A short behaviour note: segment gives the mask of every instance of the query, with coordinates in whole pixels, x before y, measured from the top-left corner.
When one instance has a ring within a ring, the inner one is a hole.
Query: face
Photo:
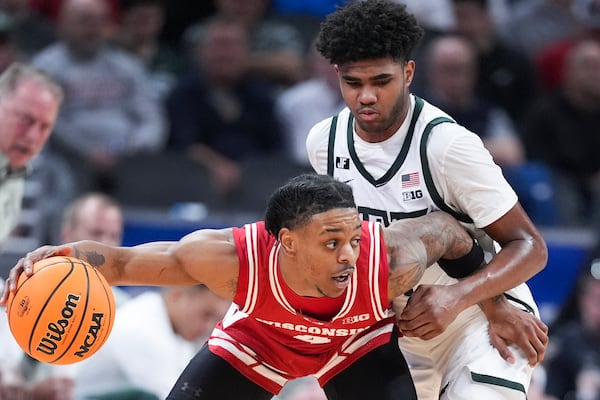
[[[600,280],[592,279],[586,284],[588,285],[580,297],[580,303],[581,317],[584,324],[590,331],[598,333],[600,332],[600,307],[597,306],[600,304]]]
[[[70,242],[82,240],[94,240],[112,246],[120,246],[122,241],[123,223],[122,213],[119,208],[107,205],[97,201],[88,201],[78,212],[72,225],[64,229],[62,237],[62,242]]]
[[[475,57],[471,48],[467,42],[461,39],[449,38],[443,38],[432,44],[428,61],[428,82],[430,87],[434,93],[450,105],[460,106],[471,101],[474,94],[476,80]]]
[[[355,117],[357,134],[365,140],[372,142],[382,141],[390,137],[399,129],[407,114],[408,106],[409,87],[414,75],[414,61],[400,63],[388,58],[368,60],[347,63],[336,67],[338,74],[342,95],[346,103]]]
[[[199,61],[202,66],[204,73],[211,81],[225,83],[238,81],[245,71],[249,52],[246,35],[240,26],[232,24],[216,24],[209,28],[204,39],[200,45],[199,52]]]
[[[24,167],[31,159],[39,153],[49,137],[51,133],[59,111],[59,101],[50,90],[44,87],[41,83],[30,80],[22,82],[17,88],[15,92],[0,99],[0,123],[2,124],[0,138],[0,150],[4,153],[13,169]]]
[[[61,22],[60,26],[63,39],[68,45],[70,50],[79,57],[84,58],[89,58],[95,56],[105,43],[109,36],[111,27],[110,24],[109,11],[104,1],[92,0],[70,0],[70,2],[61,16]]]
[[[493,22],[491,17],[484,6],[475,2],[465,1],[461,1],[457,2],[454,2],[454,14],[456,22],[456,32],[465,36],[474,42],[478,42],[479,40],[486,39],[493,34]]]
[[[205,338],[212,330],[218,321],[222,319],[230,304],[230,302],[217,296],[207,289],[203,289],[192,287],[178,287],[170,290],[174,291],[166,295],[170,297],[170,309],[171,317],[175,330],[180,336],[189,341],[197,341]]]
[[[353,208],[341,208],[314,215],[308,224],[292,231],[285,229],[279,234],[284,253],[293,259],[293,266],[290,267],[282,262],[281,266],[283,276],[286,282],[296,293],[302,296],[323,297],[337,297],[343,294],[347,287],[354,272],[356,262],[358,258],[361,232],[361,223],[357,210]]]
[[[585,97],[587,101],[595,103],[596,105],[600,104],[600,45],[592,41],[582,42],[573,52],[566,67],[566,74],[565,83],[568,89],[581,94]]]
[[[137,41],[153,40],[159,36],[163,25],[163,10],[160,5],[154,4],[143,4],[141,5],[133,6],[129,11],[122,16],[123,21],[122,22],[123,29],[126,29],[134,41],[139,42]]]

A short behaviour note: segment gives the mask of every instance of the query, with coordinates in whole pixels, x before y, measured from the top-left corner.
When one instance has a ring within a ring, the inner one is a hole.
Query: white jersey
[[[421,215],[440,209],[449,212],[457,218],[473,233],[490,257],[495,253],[495,244],[482,229],[502,217],[517,203],[517,197],[477,135],[456,123],[444,112],[423,100],[411,95],[410,108],[406,119],[396,134],[385,141],[377,143],[364,142],[355,132],[352,113],[346,108],[337,115],[320,122],[311,129],[307,139],[307,150],[312,167],[318,173],[331,175],[352,186],[359,212],[365,220],[376,220],[388,226],[393,220]],[[490,350],[486,318],[478,306],[472,306],[461,313],[443,334],[432,340],[426,341],[416,338],[402,338],[399,343],[410,365],[420,399],[437,399],[441,390],[440,383],[434,385],[433,380],[447,380],[453,365],[457,369],[469,361],[469,354],[476,358],[478,353],[472,351],[472,346],[460,354],[456,352],[467,329],[485,340],[486,351]],[[523,284],[508,293],[525,311],[539,313],[527,285]],[[449,284],[455,282],[435,264],[426,270],[419,284]],[[529,380],[526,376],[519,380],[526,386]]]

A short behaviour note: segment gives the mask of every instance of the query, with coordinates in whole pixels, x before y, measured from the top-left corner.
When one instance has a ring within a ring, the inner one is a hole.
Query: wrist
[[[481,301],[478,304],[486,316],[490,316],[500,307],[504,306],[507,302],[506,297],[502,294]]]
[[[483,250],[475,239],[472,237],[472,246],[470,251],[463,256],[457,259],[448,259],[442,258],[438,260],[438,264],[446,274],[455,279],[460,279],[470,275],[479,270],[484,264],[484,255]]]

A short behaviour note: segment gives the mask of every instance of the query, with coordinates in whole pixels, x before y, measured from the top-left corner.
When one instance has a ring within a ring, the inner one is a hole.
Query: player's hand
[[[509,346],[513,344],[522,350],[532,367],[543,360],[548,343],[548,328],[539,318],[512,305],[506,300],[504,296],[500,296],[500,301],[496,300],[493,307],[486,306],[482,308],[489,322],[489,334],[491,343],[499,352],[506,361],[513,363],[515,358]]]
[[[410,297],[403,311],[397,318],[397,324],[403,335],[410,337],[418,337],[425,340],[429,340],[441,334],[463,309],[460,303],[461,296],[454,292],[452,284],[448,286],[442,285],[420,285],[413,293]]]
[[[66,246],[43,246],[27,254],[17,262],[17,264],[10,270],[9,275],[5,282],[2,297],[0,297],[0,305],[5,305],[8,298],[9,293],[16,291],[19,276],[23,273],[28,277],[33,274],[33,265],[38,261],[53,256],[57,256],[61,255],[66,256],[71,254],[73,248]]]

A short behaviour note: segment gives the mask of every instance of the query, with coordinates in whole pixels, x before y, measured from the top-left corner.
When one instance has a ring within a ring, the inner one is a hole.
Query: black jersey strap
[[[429,122],[424,131],[421,139],[420,148],[420,152],[425,184],[433,201],[439,209],[448,213],[460,221],[467,223],[473,223],[472,219],[466,214],[455,211],[445,203],[434,184],[427,156],[427,145],[431,134],[434,127],[442,123],[456,123],[452,119],[445,117],[438,117]]]
[[[328,146],[327,163],[327,175],[333,176],[334,166],[334,148],[338,117],[339,113],[338,115],[333,116],[330,127],[329,134]]]

